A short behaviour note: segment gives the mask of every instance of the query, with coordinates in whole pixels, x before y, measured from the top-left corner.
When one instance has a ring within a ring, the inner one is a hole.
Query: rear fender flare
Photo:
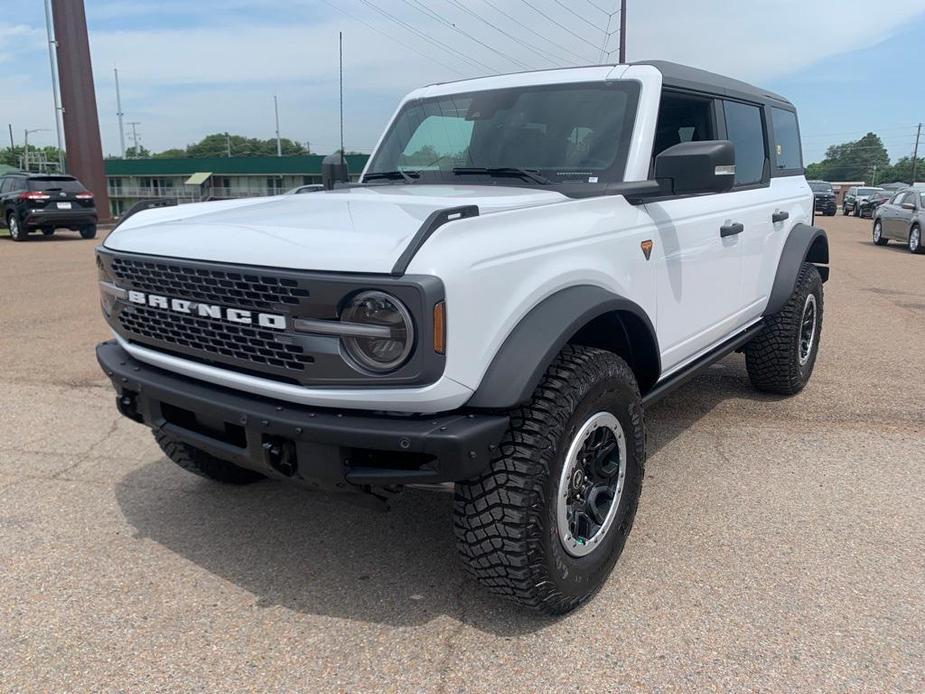
[[[829,248],[826,232],[820,228],[800,223],[793,227],[785,243],[778,265],[768,303],[763,315],[773,315],[780,311],[794,291],[801,266],[805,261],[814,264],[819,271],[823,282],[827,281],[829,276]]]

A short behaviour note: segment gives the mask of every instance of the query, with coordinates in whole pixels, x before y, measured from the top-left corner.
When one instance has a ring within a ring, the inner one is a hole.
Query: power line
[[[404,3],[417,10],[434,19],[440,23],[459,33],[499,56],[511,62],[522,69],[535,69],[535,67],[527,64],[502,51],[497,49],[474,36],[470,33],[443,18],[439,14],[428,8],[410,0],[403,0]]]
[[[586,3],[597,9],[606,15],[610,15],[612,13],[609,13],[599,5],[591,0],[585,0]]]
[[[488,72],[490,74],[497,74],[498,71],[482,62],[468,56],[444,43],[430,37],[430,36],[385,10],[381,9],[370,0],[359,0],[366,6],[424,40],[442,50],[448,51],[465,61]]]
[[[375,32],[387,38],[409,50],[445,68],[458,75],[463,77],[467,76],[465,73],[421,51],[414,46],[404,42],[394,37],[359,17],[336,5],[330,0],[321,0],[327,5],[365,26]]]
[[[497,6],[490,0],[480,0],[485,4],[514,23],[535,36],[547,44],[554,46],[565,53],[570,55],[577,59],[578,64],[585,64],[589,62],[588,58],[552,40],[536,31]]]
[[[594,31],[598,31],[601,28],[597,25],[596,25],[561,0],[554,0],[557,4],[584,23],[590,26]]]
[[[561,60],[556,59],[548,54],[543,52],[526,42],[509,33],[503,29],[493,24],[476,13],[472,11],[463,5],[457,0],[446,0],[446,1],[477,20],[481,22],[515,42],[531,51],[554,66],[560,66]]]
[[[597,51],[598,46],[586,38],[581,36],[551,17],[540,9],[527,0],[520,0],[525,4],[546,19],[579,40],[591,46]]]

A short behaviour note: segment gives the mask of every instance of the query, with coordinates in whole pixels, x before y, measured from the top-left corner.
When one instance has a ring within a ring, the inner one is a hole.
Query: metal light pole
[[[117,114],[119,129],[121,152],[122,159],[125,159],[126,152],[123,119],[124,114],[122,110],[119,78],[118,69],[114,67],[115,83],[117,106]]]
[[[922,124],[919,122],[917,129],[917,133],[915,145],[913,154],[912,171],[912,184],[916,183],[917,179],[917,172],[918,152],[921,133],[922,128]]]
[[[339,98],[340,120],[340,142],[341,162],[345,163],[344,138],[343,97],[343,37],[342,32],[339,32]]]
[[[619,59],[620,64],[626,64],[626,0],[621,0],[620,19]]]
[[[65,172],[64,143],[62,131],[61,116],[62,110],[59,97],[59,82],[56,55],[57,42],[54,37],[52,26],[52,16],[50,0],[44,2],[51,75],[54,107],[54,114],[57,138],[59,171]]]
[[[280,137],[279,125],[278,104],[278,100],[275,94],[273,98],[274,100],[275,124],[276,141],[277,149],[277,156],[280,157],[282,156],[281,142]]]

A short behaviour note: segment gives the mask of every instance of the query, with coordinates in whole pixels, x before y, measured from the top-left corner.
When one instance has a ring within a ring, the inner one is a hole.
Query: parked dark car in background
[[[875,210],[872,235],[874,243],[878,245],[887,245],[890,240],[899,241],[906,244],[911,252],[920,254],[924,252],[922,231],[925,224],[925,191],[908,189],[895,194],[886,203],[881,205]]]
[[[814,194],[814,210],[827,216],[835,216],[837,208],[835,193],[830,182],[810,180],[808,182]]]
[[[897,191],[883,190],[870,195],[867,199],[863,200],[858,204],[859,216],[873,218],[874,212],[878,207],[891,199]]]
[[[871,186],[853,186],[848,189],[845,195],[843,202],[843,215],[852,214],[858,218],[861,214],[860,204],[875,193],[884,191],[880,188]]]
[[[97,212],[93,195],[74,176],[60,175],[30,174],[23,172],[14,172],[0,178],[0,213],[13,241],[25,241],[31,232],[40,230],[45,235],[52,235],[58,227],[78,230],[82,238],[89,239],[96,237],[97,225]]]

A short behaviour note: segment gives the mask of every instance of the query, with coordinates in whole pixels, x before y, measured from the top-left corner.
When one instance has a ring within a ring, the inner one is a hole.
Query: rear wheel
[[[884,246],[888,244],[888,239],[883,234],[881,219],[876,219],[873,226],[872,237],[874,243],[879,246]]]
[[[43,228],[42,231],[43,235],[47,237],[53,236],[55,232],[55,228]]]
[[[608,351],[569,345],[552,363],[528,404],[511,413],[511,423],[494,460],[479,477],[456,484],[454,520],[458,549],[468,572],[490,591],[540,612],[562,615],[590,599],[604,584],[618,558],[632,526],[642,483],[645,446],[642,408],[635,376],[625,361]]]
[[[747,372],[754,387],[762,391],[786,395],[796,394],[804,388],[812,374],[819,346],[823,314],[823,291],[821,278],[816,267],[809,263],[803,263],[793,293],[779,313],[766,318],[762,330],[745,348]]]
[[[205,452],[187,445],[160,431],[155,431],[154,436],[162,451],[175,463],[186,470],[201,477],[228,484],[239,485],[251,484],[266,478],[262,475],[256,472],[217,458]]]
[[[97,227],[94,223],[94,225],[86,225],[80,229],[80,234],[83,239],[92,239],[96,237],[97,231]]]
[[[11,212],[8,216],[7,223],[11,238],[15,241],[25,241],[28,237],[28,232],[15,213]]]
[[[925,252],[925,248],[923,250],[921,229],[918,225],[911,227],[908,243],[908,247],[911,253],[920,254]]]

